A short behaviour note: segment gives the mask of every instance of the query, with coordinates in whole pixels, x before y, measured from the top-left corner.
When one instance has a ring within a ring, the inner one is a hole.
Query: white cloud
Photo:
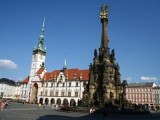
[[[4,59],[0,59],[0,69],[17,69],[18,65],[17,67],[17,63],[16,65],[13,61]]]
[[[125,80],[130,81],[132,81],[132,78],[131,77],[127,77],[126,79],[125,77]]]
[[[146,81],[155,81],[159,79],[155,77],[151,77],[141,76],[140,79]]]

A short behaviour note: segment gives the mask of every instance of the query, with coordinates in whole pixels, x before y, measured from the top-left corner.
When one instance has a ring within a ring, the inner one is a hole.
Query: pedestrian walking
[[[38,109],[41,109],[41,103],[38,104]]]
[[[43,107],[45,110],[46,106],[46,103],[44,103]]]
[[[3,111],[5,104],[3,100],[1,103],[1,111]]]

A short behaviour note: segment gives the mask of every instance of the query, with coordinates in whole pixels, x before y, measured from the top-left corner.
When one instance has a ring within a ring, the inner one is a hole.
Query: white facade
[[[21,92],[20,99],[24,100],[24,101],[28,102],[29,98],[29,84],[27,82],[26,84],[24,83],[22,84],[21,85]]]
[[[78,104],[78,100],[81,100],[83,96],[84,89],[84,85],[85,85],[87,81],[79,80],[67,80],[67,79],[62,71],[60,73],[57,78],[53,81],[52,81],[49,80],[45,82],[43,87],[38,91],[38,102],[49,104],[64,104],[65,100],[67,101],[69,105],[74,104],[70,102],[72,101],[70,100],[74,101],[75,106],[76,105]]]
[[[47,71],[44,65],[45,63],[46,53],[46,49],[43,48],[44,34],[44,21],[39,39],[39,41],[38,46],[33,50],[31,67],[30,71],[30,75],[22,82],[21,89],[21,99],[31,103],[40,103],[45,104],[43,103],[50,104],[62,104],[67,102],[67,104],[72,105],[76,105],[78,102],[78,100],[81,100],[83,95],[84,88],[84,84],[89,80],[89,70],[79,70],[78,68],[72,69],[66,69],[66,60],[65,62],[65,66],[63,70],[56,70],[52,72],[47,72]]]
[[[153,93],[154,105],[160,105],[160,87],[154,87],[152,90]]]
[[[6,98],[8,97],[9,99],[9,97],[12,98],[14,97],[15,91],[15,86],[10,85],[3,83],[1,84],[0,85],[0,91],[2,95],[3,93],[3,97]]]
[[[35,81],[35,75],[37,71],[41,68],[43,63],[45,63],[45,55],[40,53],[37,53],[32,55],[32,60],[30,74],[30,81],[29,79],[30,83],[33,79],[33,77]],[[38,77],[37,75],[37,79],[38,81]]]

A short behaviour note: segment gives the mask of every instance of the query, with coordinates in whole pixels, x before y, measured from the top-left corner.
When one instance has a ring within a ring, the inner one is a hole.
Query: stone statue
[[[94,52],[94,56],[96,59],[97,55],[97,49],[95,49]]]

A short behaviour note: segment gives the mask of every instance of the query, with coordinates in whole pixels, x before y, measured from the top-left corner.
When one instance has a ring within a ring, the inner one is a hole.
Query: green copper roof
[[[39,38],[39,40],[37,48],[33,49],[36,50],[40,50],[44,52],[46,52],[46,50],[43,46],[44,40],[44,28],[45,20],[45,16],[44,19],[42,26],[41,32]]]

